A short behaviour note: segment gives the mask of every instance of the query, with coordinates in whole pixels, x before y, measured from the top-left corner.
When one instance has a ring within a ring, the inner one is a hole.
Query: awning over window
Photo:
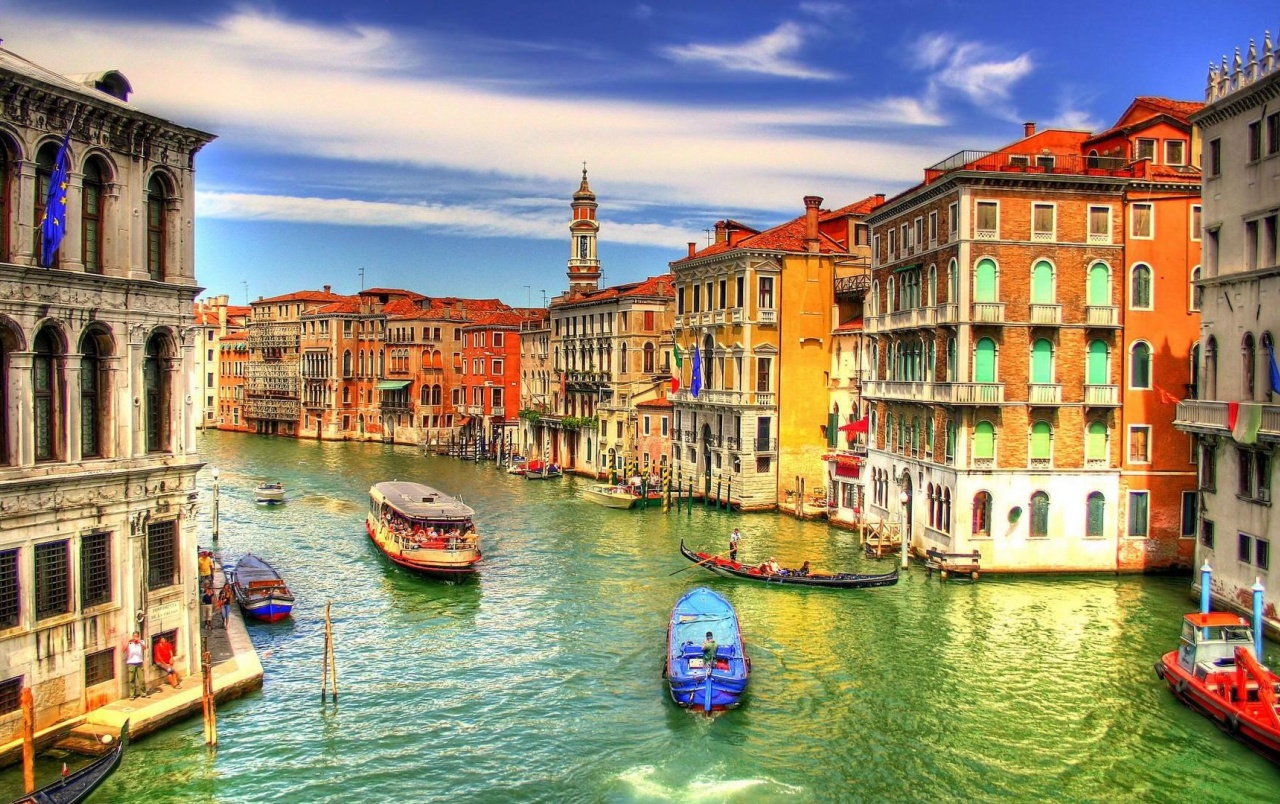
[[[894,269],[893,273],[905,272],[906,271],[917,270],[921,268],[923,264],[921,263],[917,263],[915,264],[911,264],[900,266]]]
[[[409,386],[411,382],[410,380],[385,380],[378,382],[375,386],[377,390],[401,390]]]

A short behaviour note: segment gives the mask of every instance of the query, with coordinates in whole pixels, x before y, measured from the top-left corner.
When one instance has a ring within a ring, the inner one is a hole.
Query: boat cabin
[[[1179,666],[1187,673],[1203,679],[1210,673],[1233,671],[1236,665],[1235,657],[1237,648],[1243,648],[1251,654],[1255,651],[1252,630],[1245,618],[1225,612],[1211,612],[1185,615],[1178,653]]]

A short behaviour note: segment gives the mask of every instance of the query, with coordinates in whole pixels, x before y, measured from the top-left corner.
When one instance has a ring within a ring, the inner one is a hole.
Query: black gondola
[[[88,798],[118,767],[128,743],[128,722],[126,721],[116,744],[110,752],[56,781],[15,800],[12,804],[75,804]]]
[[[737,562],[709,554],[690,551],[681,540],[680,553],[689,560],[718,575],[771,584],[837,588],[871,588],[895,585],[899,578],[898,571],[880,574],[861,574],[843,573],[831,574],[811,573],[807,575],[786,574],[764,575],[756,567],[749,568]]]

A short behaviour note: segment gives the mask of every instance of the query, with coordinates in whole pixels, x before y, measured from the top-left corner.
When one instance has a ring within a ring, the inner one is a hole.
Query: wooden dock
[[[950,553],[931,548],[926,553],[926,573],[929,577],[933,571],[938,571],[941,580],[945,581],[951,578],[967,578],[973,581],[979,580],[981,570],[980,565],[981,555],[979,551],[975,550],[970,553]]]

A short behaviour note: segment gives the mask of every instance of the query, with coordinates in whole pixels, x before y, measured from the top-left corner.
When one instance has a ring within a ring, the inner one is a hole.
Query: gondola
[[[74,804],[85,800],[116,770],[122,759],[123,753],[128,743],[128,722],[126,721],[121,731],[120,737],[110,752],[56,781],[15,800],[12,804]]]
[[[690,551],[681,540],[680,553],[689,560],[718,575],[772,584],[836,588],[871,588],[895,585],[899,578],[898,571],[880,574],[861,574],[843,573],[831,574],[811,573],[807,575],[764,575],[758,569],[724,558],[705,553]]]

